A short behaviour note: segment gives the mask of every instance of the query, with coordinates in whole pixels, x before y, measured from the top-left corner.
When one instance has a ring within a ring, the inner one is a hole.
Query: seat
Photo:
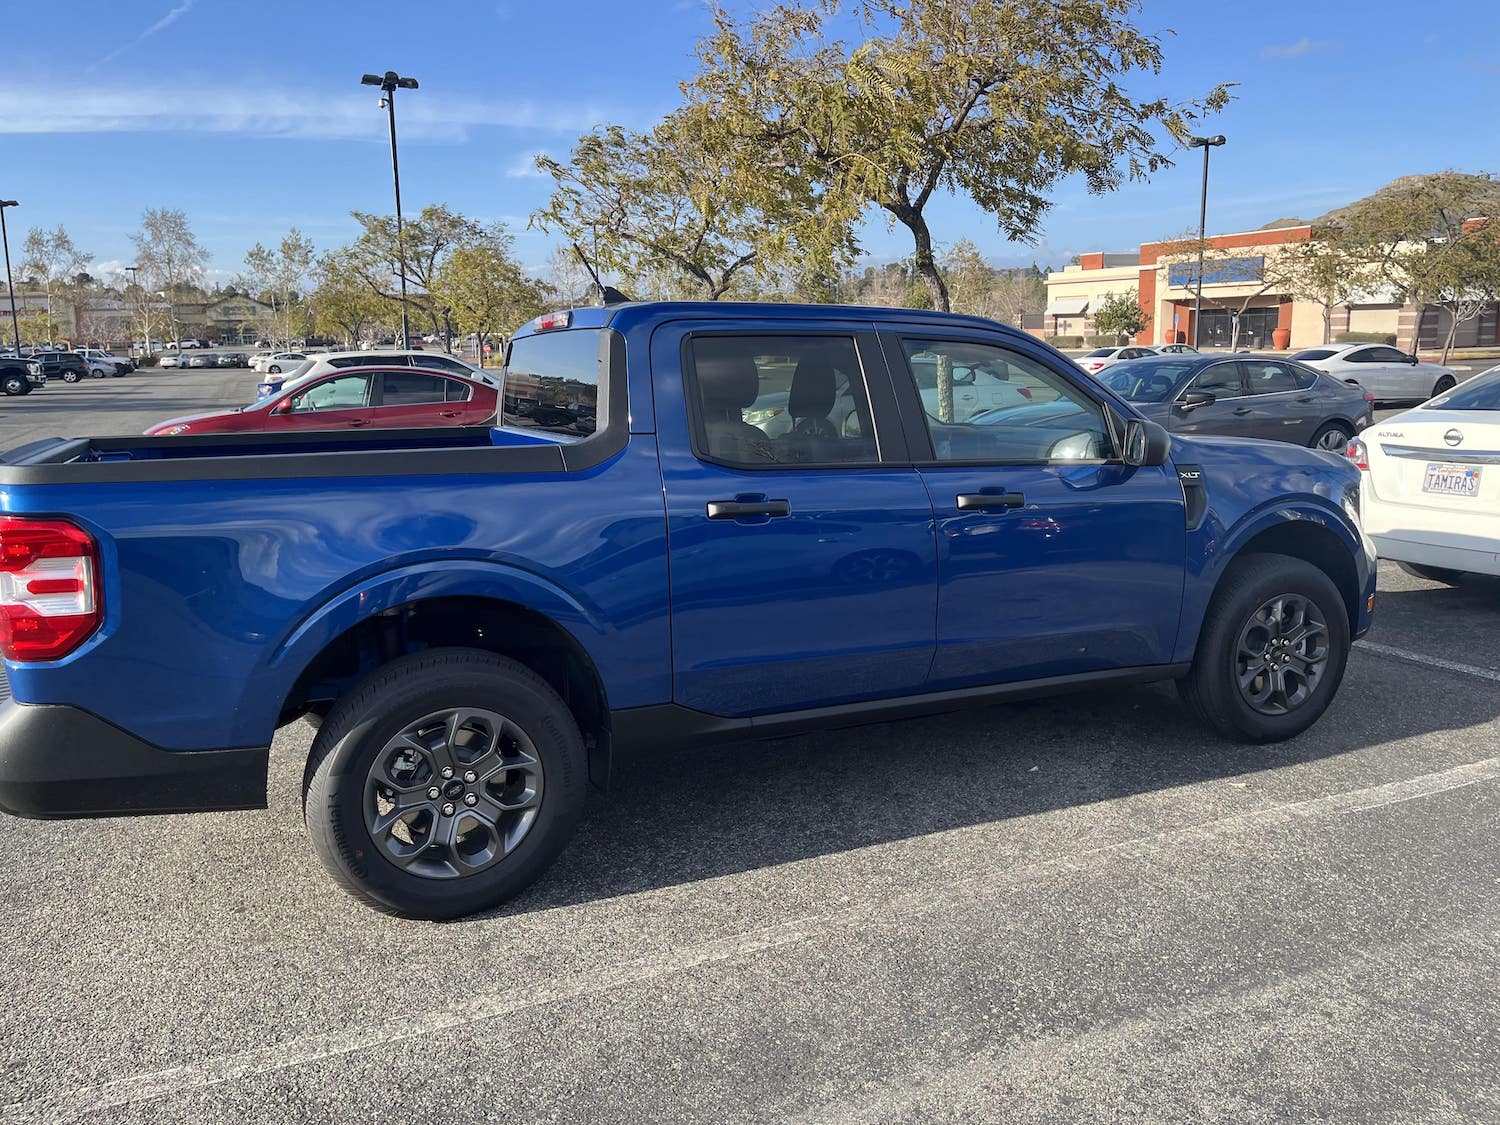
[[[837,440],[840,436],[838,428],[829,418],[837,397],[837,379],[834,367],[826,358],[813,354],[805,357],[798,362],[791,381],[787,409],[792,421],[792,428],[783,440],[805,439],[810,441]]]
[[[760,429],[744,421],[742,411],[756,401],[759,394],[759,372],[750,356],[725,352],[716,354],[704,348],[695,355],[695,371],[703,412],[709,456],[731,462],[756,462],[777,460],[770,441]]]

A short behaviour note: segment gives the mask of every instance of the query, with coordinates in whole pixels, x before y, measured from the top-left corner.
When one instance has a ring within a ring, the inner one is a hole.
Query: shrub
[[[1124,340],[1117,336],[1105,334],[1085,336],[1083,342],[1084,346],[1092,348],[1125,346],[1134,341],[1132,336]]]
[[[1394,346],[1396,342],[1396,335],[1392,333],[1364,332],[1344,332],[1335,334],[1334,343],[1376,343]]]
[[[1066,349],[1083,347],[1084,337],[1080,335],[1058,335],[1049,338],[1048,342],[1058,349]]]

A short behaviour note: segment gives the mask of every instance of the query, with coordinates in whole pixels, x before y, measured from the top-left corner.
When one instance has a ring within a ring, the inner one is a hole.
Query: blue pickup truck
[[[735,304],[641,303],[546,314],[518,332],[509,346],[497,424],[461,430],[45,440],[0,456],[0,638],[11,697],[0,708],[0,806],[17,816],[86,817],[263,807],[273,732],[302,716],[318,726],[305,773],[304,816],[317,852],[339,884],[377,909],[430,918],[455,917],[502,901],[537,879],[575,831],[590,784],[602,786],[635,747],[766,737],[1101,686],[1176,680],[1186,706],[1222,737],[1259,743],[1298,735],[1327,708],[1374,607],[1375,556],[1358,523],[1358,471],[1333,454],[1247,439],[1173,439],[1041,341],[982,319],[903,310]]]

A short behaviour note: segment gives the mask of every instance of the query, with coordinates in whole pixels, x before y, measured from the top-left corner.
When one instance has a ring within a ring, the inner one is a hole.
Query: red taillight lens
[[[0,656],[15,662],[56,660],[74,650],[95,631],[103,618],[98,595],[98,549],[92,537],[80,528],[62,520],[38,520],[19,517],[0,517]]]
[[[566,328],[570,322],[570,313],[566,311],[543,314],[537,319],[536,323],[539,330]]]
[[[1027,387],[1021,386],[1016,388],[1026,399],[1031,400],[1033,397],[1031,389]]]
[[[1352,438],[1348,444],[1344,453],[1345,457],[1352,461],[1360,471],[1369,471],[1367,447],[1363,441],[1358,438]]]

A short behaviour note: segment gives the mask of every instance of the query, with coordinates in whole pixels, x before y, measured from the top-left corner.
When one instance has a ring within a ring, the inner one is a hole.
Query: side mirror
[[[1203,406],[1211,405],[1216,402],[1216,397],[1213,393],[1201,390],[1190,390],[1184,394],[1178,405],[1181,410],[1190,411]]]
[[[278,415],[290,413],[292,408],[292,399],[286,399],[276,404],[271,408],[270,413],[274,415]]]
[[[1156,423],[1140,419],[1129,419],[1126,424],[1122,454],[1122,458],[1127,465],[1134,467],[1156,467],[1165,464],[1170,451],[1171,439],[1168,431]]]
[[[1413,353],[1407,356],[1407,362],[1413,365],[1418,364],[1419,360],[1416,354]]]

